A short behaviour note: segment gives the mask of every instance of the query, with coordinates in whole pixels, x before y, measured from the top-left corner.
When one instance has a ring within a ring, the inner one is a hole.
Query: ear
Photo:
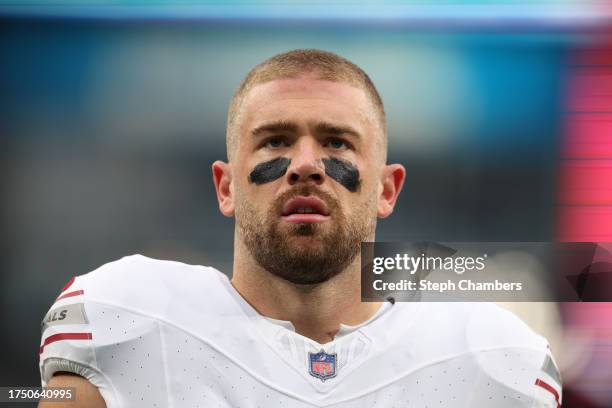
[[[381,178],[381,186],[382,188],[378,200],[378,210],[377,214],[379,218],[386,218],[392,213],[397,199],[402,188],[405,178],[405,168],[400,164],[394,164],[390,165],[384,165]]]
[[[215,187],[217,197],[219,204],[219,208],[222,214],[227,217],[233,217],[235,208],[231,185],[232,177],[230,164],[220,161],[215,161],[212,165],[213,180]]]

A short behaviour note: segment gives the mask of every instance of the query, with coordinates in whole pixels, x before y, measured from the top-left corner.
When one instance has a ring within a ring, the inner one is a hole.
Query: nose
[[[302,137],[296,144],[294,154],[287,172],[288,181],[291,186],[301,182],[313,182],[319,185],[324,182],[325,172],[318,148],[318,142],[312,138],[308,137]]]

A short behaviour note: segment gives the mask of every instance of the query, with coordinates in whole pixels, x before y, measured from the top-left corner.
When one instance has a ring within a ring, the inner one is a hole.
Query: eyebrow
[[[298,125],[292,122],[286,121],[273,121],[275,122],[266,123],[257,127],[250,132],[254,136],[259,136],[270,133],[297,133],[299,130]],[[327,122],[321,122],[315,125],[315,133],[330,135],[334,136],[347,135],[360,139],[361,135],[358,131],[351,127],[346,125],[340,125]]]
[[[259,136],[266,133],[274,133],[283,132],[298,133],[298,127],[295,123],[284,121],[276,121],[261,125],[252,130],[251,133],[254,136]]]
[[[321,133],[334,136],[347,135],[352,136],[360,140],[361,135],[358,131],[353,128],[349,126],[343,125],[338,125],[326,122],[322,122],[315,125],[315,130],[317,133]]]

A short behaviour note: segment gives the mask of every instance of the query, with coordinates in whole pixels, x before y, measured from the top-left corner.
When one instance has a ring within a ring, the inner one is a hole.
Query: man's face
[[[268,271],[296,284],[312,284],[324,282],[344,270],[357,256],[362,241],[373,240],[377,214],[377,200],[380,190],[380,174],[384,164],[381,149],[382,132],[375,109],[364,91],[347,83],[318,80],[310,75],[292,79],[281,79],[257,85],[246,95],[236,123],[237,141],[231,165],[232,182],[238,238],[242,240],[258,264]],[[255,183],[258,170],[268,169],[267,176]],[[346,178],[358,173],[358,184],[350,184]],[[331,162],[342,165],[331,166]]]

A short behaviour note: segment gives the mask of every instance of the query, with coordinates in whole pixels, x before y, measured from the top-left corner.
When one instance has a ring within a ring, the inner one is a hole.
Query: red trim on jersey
[[[75,277],[72,277],[64,286],[61,290],[61,292],[63,292],[67,290],[74,282],[75,281]]]
[[[556,389],[544,381],[538,378],[535,382],[535,385],[539,386],[553,394],[557,403],[557,408],[561,408],[560,400],[560,396]]]
[[[92,333],[57,333],[46,338],[43,343],[40,347],[39,352],[41,355],[44,350],[44,347],[54,342],[64,340],[92,340]]]
[[[84,293],[84,291],[82,290],[79,290],[71,292],[61,295],[55,300],[56,302],[62,299],[75,296],[83,295]]]

